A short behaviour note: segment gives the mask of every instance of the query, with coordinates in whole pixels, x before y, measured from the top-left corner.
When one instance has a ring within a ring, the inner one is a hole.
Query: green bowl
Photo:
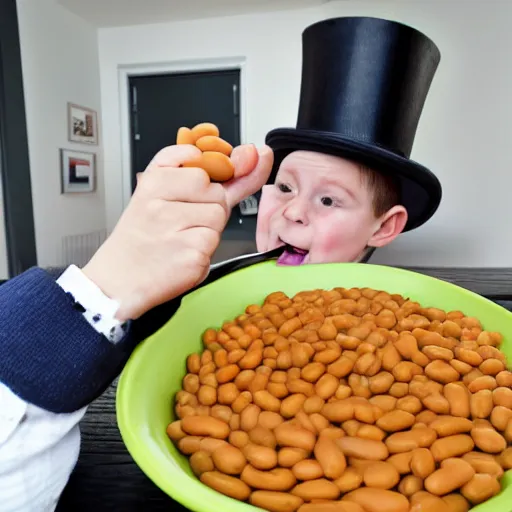
[[[426,307],[436,307],[445,310],[462,310],[466,315],[478,317],[485,329],[504,333],[503,351],[510,360],[512,353],[512,313],[478,295],[449,283],[420,274],[390,267],[365,264],[332,264],[280,267],[272,261],[254,265],[235,272],[188,295],[173,318],[156,333],[142,343],[133,353],[120,378],[117,394],[117,420],[123,440],[136,463],[157,486],[174,499],[194,512],[246,512],[260,509],[227,497],[202,484],[192,473],[186,457],[180,454],[166,435],[166,427],[174,418],[173,397],[181,387],[181,381],[186,371],[185,361],[188,355],[202,349],[201,336],[207,328],[221,326],[223,322],[242,314],[247,305],[261,302],[270,292],[283,291],[290,295],[306,290],[318,288],[331,289],[335,287],[368,287],[406,296]],[[473,508],[471,512],[510,512],[512,500],[512,470],[505,474],[501,493],[485,503]]]

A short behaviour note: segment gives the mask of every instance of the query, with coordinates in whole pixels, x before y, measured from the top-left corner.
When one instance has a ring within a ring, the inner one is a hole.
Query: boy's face
[[[307,263],[348,262],[357,260],[364,252],[368,245],[384,246],[397,236],[405,224],[407,217],[404,207],[396,207],[380,218],[375,217],[373,205],[373,193],[364,181],[358,164],[341,158],[309,151],[296,151],[285,157],[279,169],[275,184],[263,187],[259,208],[256,237],[257,251],[266,251],[285,244],[290,247],[279,260],[279,264],[296,265]]]

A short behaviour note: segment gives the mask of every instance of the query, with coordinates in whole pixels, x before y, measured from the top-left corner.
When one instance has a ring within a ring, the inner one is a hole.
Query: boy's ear
[[[378,220],[377,228],[374,234],[368,242],[368,246],[375,247],[382,247],[392,242],[404,229],[408,219],[408,215],[405,207],[401,205],[397,205],[392,208],[381,217]]]

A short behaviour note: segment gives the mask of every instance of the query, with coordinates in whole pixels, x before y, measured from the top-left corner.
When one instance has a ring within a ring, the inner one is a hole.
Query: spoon
[[[234,271],[254,264],[273,259],[277,259],[285,250],[285,246],[281,246],[268,251],[267,251],[241,255],[212,265],[210,267],[210,271],[206,279],[200,286],[204,286],[206,284],[214,281]]]
[[[180,306],[182,298],[188,294],[225,276],[230,273],[260,262],[276,259],[283,253],[285,246],[281,246],[272,250],[258,253],[245,254],[220,262],[211,265],[208,275],[204,281],[197,286],[183,294],[169,301],[158,306],[147,312],[138,319],[132,323],[132,330],[136,340],[144,340],[165,325],[175,313]]]

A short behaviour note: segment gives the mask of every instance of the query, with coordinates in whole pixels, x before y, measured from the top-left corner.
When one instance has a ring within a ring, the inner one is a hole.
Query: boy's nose
[[[287,203],[283,213],[284,217],[288,220],[295,223],[302,224],[308,224],[307,213],[307,206],[305,201],[298,197],[295,197]]]

